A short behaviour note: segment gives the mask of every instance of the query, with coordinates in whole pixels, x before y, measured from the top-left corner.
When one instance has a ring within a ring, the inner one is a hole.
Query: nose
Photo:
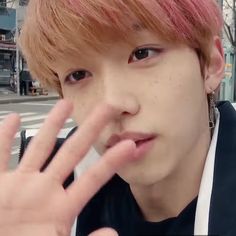
[[[131,83],[127,82],[127,79],[126,79],[120,75],[119,77],[114,75],[112,76],[108,76],[104,79],[103,88],[103,101],[109,104],[119,111],[118,114],[121,115],[135,115],[140,109],[140,104],[138,99],[138,95],[135,93],[135,89],[133,85]]]

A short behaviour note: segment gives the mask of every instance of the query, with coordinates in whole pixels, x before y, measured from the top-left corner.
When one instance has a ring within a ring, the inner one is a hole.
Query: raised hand
[[[91,198],[113,175],[122,165],[134,159],[135,143],[129,140],[123,141],[107,151],[100,159],[97,163],[84,173],[66,189],[62,187],[63,182],[79,162],[83,158],[106,124],[116,116],[116,111],[108,105],[103,105],[97,108],[71,137],[63,145],[47,168],[42,172],[39,171],[50,154],[54,146],[57,134],[72,111],[72,106],[69,102],[62,100],[55,106],[49,114],[42,127],[30,143],[19,166],[13,171],[9,171],[7,167],[10,155],[10,151],[14,136],[19,126],[19,116],[15,114],[9,115],[4,121],[0,128],[0,235],[17,236],[37,235],[50,236],[58,235],[63,236],[69,236],[72,225],[76,217]],[[102,229],[92,235],[114,235],[112,231],[108,229]]]

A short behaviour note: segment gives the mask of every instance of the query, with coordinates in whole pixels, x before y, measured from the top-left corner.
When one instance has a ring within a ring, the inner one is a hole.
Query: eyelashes
[[[90,72],[86,70],[77,70],[79,71],[75,71],[68,75],[65,80],[66,82],[70,82],[72,83],[77,82],[84,79],[88,77],[91,77],[92,76],[91,72]]]
[[[147,47],[143,48],[139,48],[132,52],[132,53],[128,61],[128,63],[130,63],[140,61],[145,59],[150,58],[157,56],[164,51],[162,50],[164,49],[158,48],[150,47]]]

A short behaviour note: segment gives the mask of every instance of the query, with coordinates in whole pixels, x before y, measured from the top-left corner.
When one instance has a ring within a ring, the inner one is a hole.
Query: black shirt
[[[171,218],[158,222],[149,222],[145,221],[139,208],[132,194],[128,184],[118,176],[115,177],[103,187],[87,205],[79,216],[77,224],[77,232],[76,236],[83,236],[87,235],[93,231],[102,227],[110,227],[115,229],[120,236],[139,236],[143,235],[147,236],[168,235],[193,235],[194,229],[195,211],[196,209],[197,197],[176,217]]]

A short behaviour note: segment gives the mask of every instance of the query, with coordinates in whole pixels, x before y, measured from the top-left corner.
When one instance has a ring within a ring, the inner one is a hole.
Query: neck
[[[165,219],[178,216],[181,212],[198,194],[202,175],[208,151],[210,144],[210,132],[208,132],[200,138],[198,144],[196,144],[194,150],[189,153],[187,157],[182,159],[182,161],[171,174],[167,176],[163,179],[149,186],[130,186],[132,192],[143,214],[144,218],[148,221],[152,222],[156,222],[161,221]]]

